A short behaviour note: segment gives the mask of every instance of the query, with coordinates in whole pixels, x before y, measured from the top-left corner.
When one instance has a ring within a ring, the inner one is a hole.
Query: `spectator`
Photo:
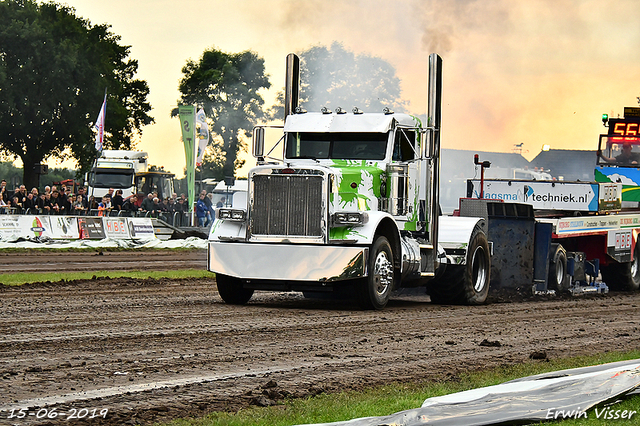
[[[51,194],[51,190],[50,186],[45,186],[45,194],[49,194],[49,195]]]
[[[35,186],[34,188],[32,188],[31,192],[33,195],[34,200],[37,200],[38,198],[39,191],[38,190]]]
[[[37,198],[34,198],[33,193],[31,193],[31,192],[27,194],[27,198],[25,200],[23,204],[24,211],[28,214],[34,214],[37,207]]]
[[[22,205],[19,200],[18,196],[14,196],[11,203],[11,207],[13,207],[13,214],[21,214],[23,209]]]
[[[126,198],[123,203],[121,211],[127,211],[125,212],[133,213],[138,211],[138,206],[136,205],[137,199],[137,194],[132,194],[132,195]]]
[[[166,200],[166,204],[167,212],[172,213],[172,214],[177,211],[177,205],[174,200],[174,198],[167,198]]]
[[[37,203],[38,210],[39,210],[41,214],[50,214],[51,212],[50,194],[46,192],[41,194],[40,195],[40,196]]]
[[[78,196],[81,197],[85,211],[87,211],[89,207],[88,200],[88,198],[85,192],[86,191],[84,187],[83,188],[82,186],[78,188],[77,193]]]
[[[86,208],[84,202],[84,198],[82,195],[78,194],[75,198],[75,199],[72,203],[72,210],[73,214],[78,215],[83,215],[85,214],[87,209]]]
[[[143,192],[139,191],[137,194],[137,197],[135,203],[138,209],[140,210],[143,202],[145,198],[145,196]]]
[[[5,206],[10,199],[10,195],[9,197],[8,191],[6,187],[7,183],[5,179],[0,180],[0,197],[4,203]]]
[[[206,197],[206,193],[202,192],[199,196],[199,198],[196,204],[196,215],[198,219],[198,227],[202,227],[206,226],[207,214],[210,212],[204,200]]]
[[[18,197],[18,201],[21,206],[23,206],[26,200],[27,196],[26,189],[25,185],[20,185],[16,190],[14,194],[13,195],[14,197]]]
[[[109,194],[105,194],[102,198],[101,202],[98,205],[98,215],[101,216],[108,216],[112,208],[111,202],[111,198]]]
[[[68,193],[66,200],[64,204],[64,214],[73,214],[74,210],[73,205],[75,201],[75,194],[71,193],[69,195]]]
[[[212,212],[213,212],[211,199],[207,196],[206,190],[202,190],[200,194],[201,196],[204,195],[204,197],[200,197],[203,201],[207,207],[207,212],[204,227],[208,226],[212,221]]]
[[[66,205],[68,195],[67,195],[66,191],[66,187],[65,185],[61,185],[61,187],[59,191],[59,204],[62,206]]]
[[[115,191],[115,195],[113,196],[112,201],[113,209],[119,212],[120,210],[121,212],[122,208],[124,202],[123,195],[122,197],[123,191],[119,189]]]
[[[222,197],[218,202],[216,205],[216,208],[219,208],[224,207],[226,199],[225,197]]]
[[[51,206],[51,210],[52,214],[60,214],[63,209],[63,205],[60,202],[59,193],[57,189],[56,190],[52,190],[52,192],[50,200]]]
[[[142,201],[141,206],[142,211],[150,212],[152,211],[154,207],[153,198],[154,198],[153,193],[149,193],[147,197]]]

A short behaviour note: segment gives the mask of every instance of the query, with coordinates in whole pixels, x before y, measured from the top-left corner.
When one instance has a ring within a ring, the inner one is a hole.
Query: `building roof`
[[[597,157],[596,151],[592,150],[573,150],[551,149],[547,151],[541,151],[530,163],[530,167],[542,167],[550,173],[554,177],[558,178],[562,177],[566,181],[593,181]]]

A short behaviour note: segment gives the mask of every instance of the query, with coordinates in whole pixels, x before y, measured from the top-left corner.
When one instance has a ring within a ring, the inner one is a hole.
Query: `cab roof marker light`
[[[307,111],[302,108],[303,107],[297,106],[294,111],[297,114],[305,114]]]
[[[394,114],[394,110],[393,112],[389,107],[384,107],[383,112],[385,115]]]
[[[363,114],[364,112],[357,107],[354,107],[352,110],[353,114]]]
[[[345,114],[346,112],[347,111],[340,107],[337,107],[335,111],[338,114]]]
[[[326,107],[322,107],[321,109],[321,113],[324,114],[331,114],[331,110],[330,110]]]

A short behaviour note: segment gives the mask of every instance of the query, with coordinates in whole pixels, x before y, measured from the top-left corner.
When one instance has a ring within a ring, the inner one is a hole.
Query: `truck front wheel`
[[[368,276],[358,281],[357,295],[359,304],[363,309],[381,309],[385,307],[393,290],[395,273],[393,265],[393,254],[391,246],[387,238],[379,235],[376,239],[371,249],[371,254],[368,260]]]
[[[219,294],[225,303],[235,305],[244,305],[250,300],[254,292],[254,289],[245,289],[242,287],[242,283],[240,279],[226,275],[220,274],[216,274],[216,282]]]

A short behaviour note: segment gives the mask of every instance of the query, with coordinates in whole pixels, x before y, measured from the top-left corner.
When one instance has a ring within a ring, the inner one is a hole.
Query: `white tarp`
[[[383,425],[406,426],[431,425],[448,426],[464,425],[468,426],[535,423],[544,421],[574,418],[596,418],[607,420],[627,418],[640,419],[640,414],[634,411],[617,410],[615,406],[605,404],[615,402],[625,396],[638,393],[640,386],[640,359],[561,371],[532,376],[507,382],[502,384],[427,399],[420,408],[404,411],[387,416],[361,418],[347,421],[317,424],[312,426],[376,426]],[[586,412],[595,407],[594,411]]]
[[[155,237],[148,239],[130,240],[118,238],[105,238],[101,240],[80,239],[78,240],[64,240],[42,239],[5,241],[0,240],[0,249],[5,248],[105,248],[187,248],[206,249],[208,242],[206,239],[191,237],[184,239],[180,239],[163,241]]]

